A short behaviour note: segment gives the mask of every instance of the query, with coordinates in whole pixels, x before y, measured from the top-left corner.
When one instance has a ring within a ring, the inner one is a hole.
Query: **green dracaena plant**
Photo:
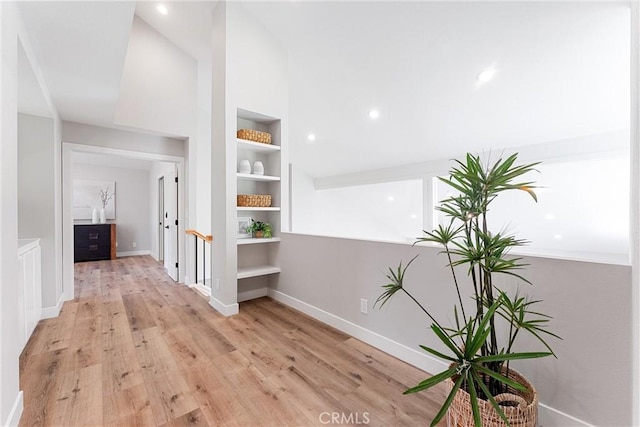
[[[450,379],[454,386],[430,425],[435,426],[447,412],[458,390],[463,389],[469,393],[475,426],[481,427],[479,399],[487,399],[503,420],[508,424],[505,414],[494,398],[508,387],[523,391],[525,387],[508,378],[510,360],[539,358],[554,355],[545,338],[558,336],[545,329],[550,317],[531,309],[538,301],[531,301],[517,294],[512,298],[494,285],[494,277],[500,274],[509,275],[529,284],[519,272],[525,265],[519,257],[507,257],[510,249],[523,245],[527,242],[501,232],[495,233],[490,231],[487,218],[490,205],[500,193],[513,190],[524,191],[537,201],[533,183],[522,179],[523,175],[535,170],[537,163],[516,165],[517,154],[485,165],[478,156],[468,154],[463,161],[456,160],[448,176],[439,179],[459,194],[441,201],[438,208],[450,221],[448,225],[443,225],[419,238],[417,242],[433,242],[442,246],[457,294],[457,300],[454,305],[454,326],[446,327],[439,323],[424,305],[417,300],[405,286],[405,273],[417,256],[407,263],[389,271],[383,292],[375,302],[382,307],[398,292],[409,297],[432,320],[431,330],[448,351],[446,354],[427,346],[419,346],[425,351],[450,363],[449,368],[408,389],[404,394],[418,392]],[[522,332],[529,333],[541,342],[546,351],[530,352],[514,352],[513,345]],[[457,267],[463,267],[474,296],[466,305],[461,295],[462,278],[457,275]],[[499,320],[507,323],[508,336],[505,343],[500,342],[495,326]]]

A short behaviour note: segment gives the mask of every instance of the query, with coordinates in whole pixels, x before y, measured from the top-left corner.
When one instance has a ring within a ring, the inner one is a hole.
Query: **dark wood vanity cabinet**
[[[104,260],[116,259],[116,224],[76,224],[74,227],[74,262]]]

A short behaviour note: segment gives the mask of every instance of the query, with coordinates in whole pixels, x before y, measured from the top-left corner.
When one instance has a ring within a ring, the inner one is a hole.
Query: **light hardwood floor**
[[[20,425],[91,426],[204,425],[263,426],[360,425],[428,425],[444,398],[443,390],[404,396],[401,392],[425,378],[425,373],[338,331],[268,298],[242,303],[239,315],[226,318],[214,311],[200,295],[182,285],[175,284],[151,257],[129,257],[116,260],[75,264],[77,299],[65,303],[58,318],[41,321],[21,357],[21,388],[24,392],[24,410]]]

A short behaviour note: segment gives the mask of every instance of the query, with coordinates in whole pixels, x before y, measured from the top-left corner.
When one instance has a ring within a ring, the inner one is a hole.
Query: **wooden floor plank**
[[[155,426],[156,424],[154,419],[150,401],[144,384],[140,384],[105,395],[104,401],[103,414],[104,425],[117,427],[122,426]]]
[[[146,304],[145,299],[141,294],[130,294],[122,296],[122,299],[130,326],[132,331],[137,331],[156,326],[155,322]]]
[[[168,346],[157,327],[137,331],[133,333],[134,343],[141,365],[143,378],[148,391],[154,416],[158,424],[164,424],[193,410],[198,408],[198,404],[192,396],[190,390],[171,353]]]
[[[51,424],[62,426],[97,426],[103,424],[103,402],[102,387],[100,379],[102,375],[102,368],[99,364],[64,373],[55,393],[55,402],[53,407]]]
[[[75,299],[65,303],[59,317],[39,322],[20,359],[21,381],[25,405],[20,426],[323,426],[334,413],[344,417],[342,424],[363,424],[365,414],[369,425],[413,426],[429,424],[444,398],[443,388],[403,397],[402,391],[426,378],[427,374],[286,306],[266,297],[240,304],[240,314],[227,319],[214,311],[200,294],[171,280],[165,273],[162,265],[147,255],[107,261],[79,263],[75,265]]]

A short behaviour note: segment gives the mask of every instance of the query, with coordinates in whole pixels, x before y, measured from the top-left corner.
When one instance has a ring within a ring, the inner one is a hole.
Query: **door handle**
[[[170,227],[168,225],[163,228],[168,229],[170,228]]]

